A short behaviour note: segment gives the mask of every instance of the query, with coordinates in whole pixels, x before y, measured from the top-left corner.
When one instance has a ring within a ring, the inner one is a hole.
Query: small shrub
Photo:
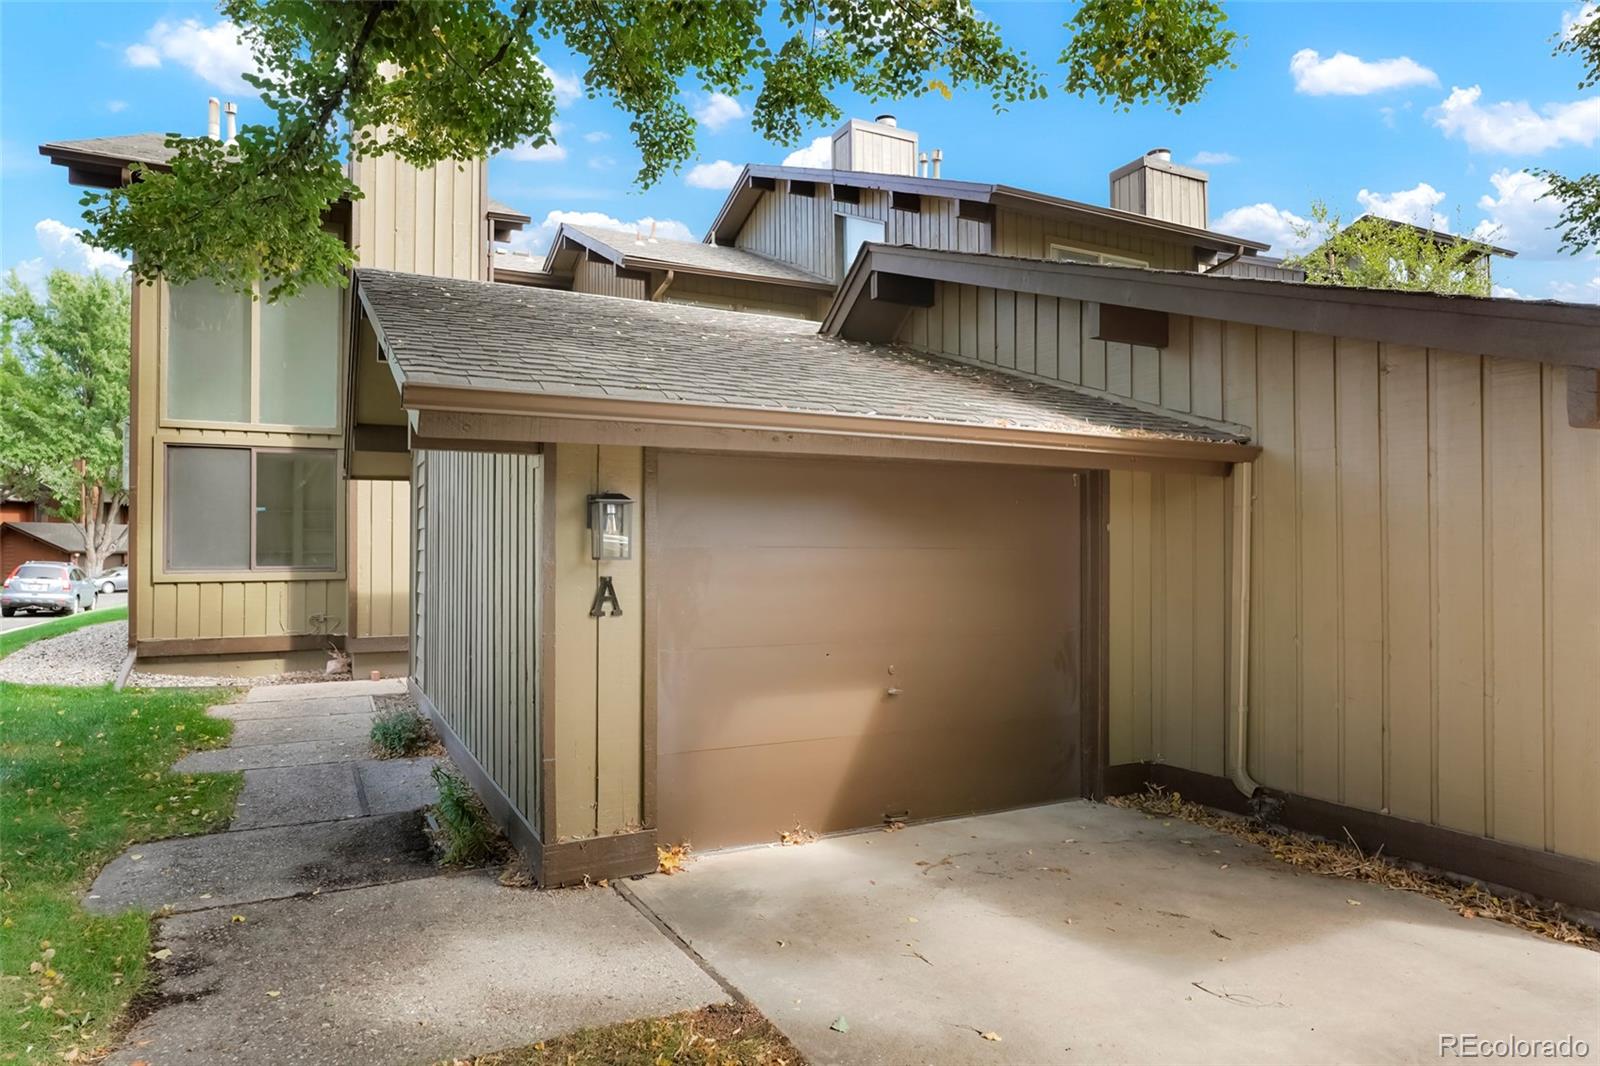
[[[410,707],[398,707],[379,713],[374,719],[370,733],[370,739],[378,758],[403,758],[418,755],[435,743],[432,729],[426,718]]]
[[[441,829],[442,864],[467,866],[483,864],[498,858],[503,854],[504,844],[477,795],[467,781],[457,773],[441,764],[433,767],[432,776],[438,790],[438,800],[433,809]]]

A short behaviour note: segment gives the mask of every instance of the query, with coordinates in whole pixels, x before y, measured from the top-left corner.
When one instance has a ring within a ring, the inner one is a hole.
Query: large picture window
[[[338,510],[339,500],[336,452],[324,450],[275,450],[232,447],[173,445],[166,448],[166,562],[168,571],[333,570],[337,567]]]
[[[173,421],[328,429],[337,427],[342,293],[335,287],[314,287],[277,303],[226,290],[206,280],[170,287],[165,382],[165,415]]]

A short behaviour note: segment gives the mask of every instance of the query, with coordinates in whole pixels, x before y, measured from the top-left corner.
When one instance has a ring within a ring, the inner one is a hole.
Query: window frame
[[[877,226],[882,230],[881,244],[888,241],[887,220],[854,212],[837,210],[833,212],[834,221],[833,248],[833,261],[832,266],[836,273],[834,282],[841,285],[853,262],[853,258],[849,261],[845,260],[843,247],[845,236],[851,222],[859,222]],[[874,243],[869,240],[862,243]]]
[[[161,540],[154,547],[155,583],[192,583],[196,581],[272,581],[303,576],[315,580],[342,580],[346,575],[346,498],[342,451],[336,447],[298,447],[230,441],[188,440],[161,440],[159,494],[154,502],[158,519],[153,525]],[[248,565],[242,569],[174,566],[170,559],[172,513],[170,509],[171,453],[176,448],[203,448],[249,452]],[[257,457],[259,453],[316,454],[329,456],[333,462],[334,560],[330,567],[270,566],[257,564],[257,507],[258,475]]]
[[[1087,261],[1095,265],[1109,265],[1150,268],[1149,260],[1126,254],[1055,239],[1048,239],[1046,245],[1047,258],[1051,261]],[[1076,259],[1059,259],[1055,253],[1059,250],[1076,255]]]
[[[161,428],[334,435],[342,431],[345,417],[345,378],[348,359],[349,285],[341,286],[338,296],[338,314],[335,326],[335,364],[331,386],[335,395],[333,425],[260,422],[262,353],[261,311],[264,300],[259,282],[253,287],[248,307],[248,339],[249,410],[251,421],[240,422],[177,418],[169,412],[170,348],[173,329],[172,286],[163,281],[160,286],[159,341],[157,394],[158,424]]]

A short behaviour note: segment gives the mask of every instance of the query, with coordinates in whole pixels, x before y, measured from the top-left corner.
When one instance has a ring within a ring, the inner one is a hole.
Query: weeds
[[[505,851],[505,844],[471,786],[461,775],[443,765],[433,767],[432,776],[438,790],[438,800],[433,808],[440,827],[441,864],[446,865],[469,866],[485,864],[501,857]]]
[[[370,733],[370,738],[376,757],[385,759],[414,757],[435,746],[437,742],[428,720],[409,706],[401,706],[380,712],[374,719]]]

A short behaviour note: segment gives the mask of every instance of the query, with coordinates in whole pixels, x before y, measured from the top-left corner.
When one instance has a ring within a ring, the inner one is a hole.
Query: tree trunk
[[[102,487],[98,485],[87,486],[84,503],[77,524],[85,545],[81,567],[91,578],[96,577],[105,569],[104,562],[115,546],[117,518],[124,502],[124,492],[113,492],[108,499],[104,497]]]

